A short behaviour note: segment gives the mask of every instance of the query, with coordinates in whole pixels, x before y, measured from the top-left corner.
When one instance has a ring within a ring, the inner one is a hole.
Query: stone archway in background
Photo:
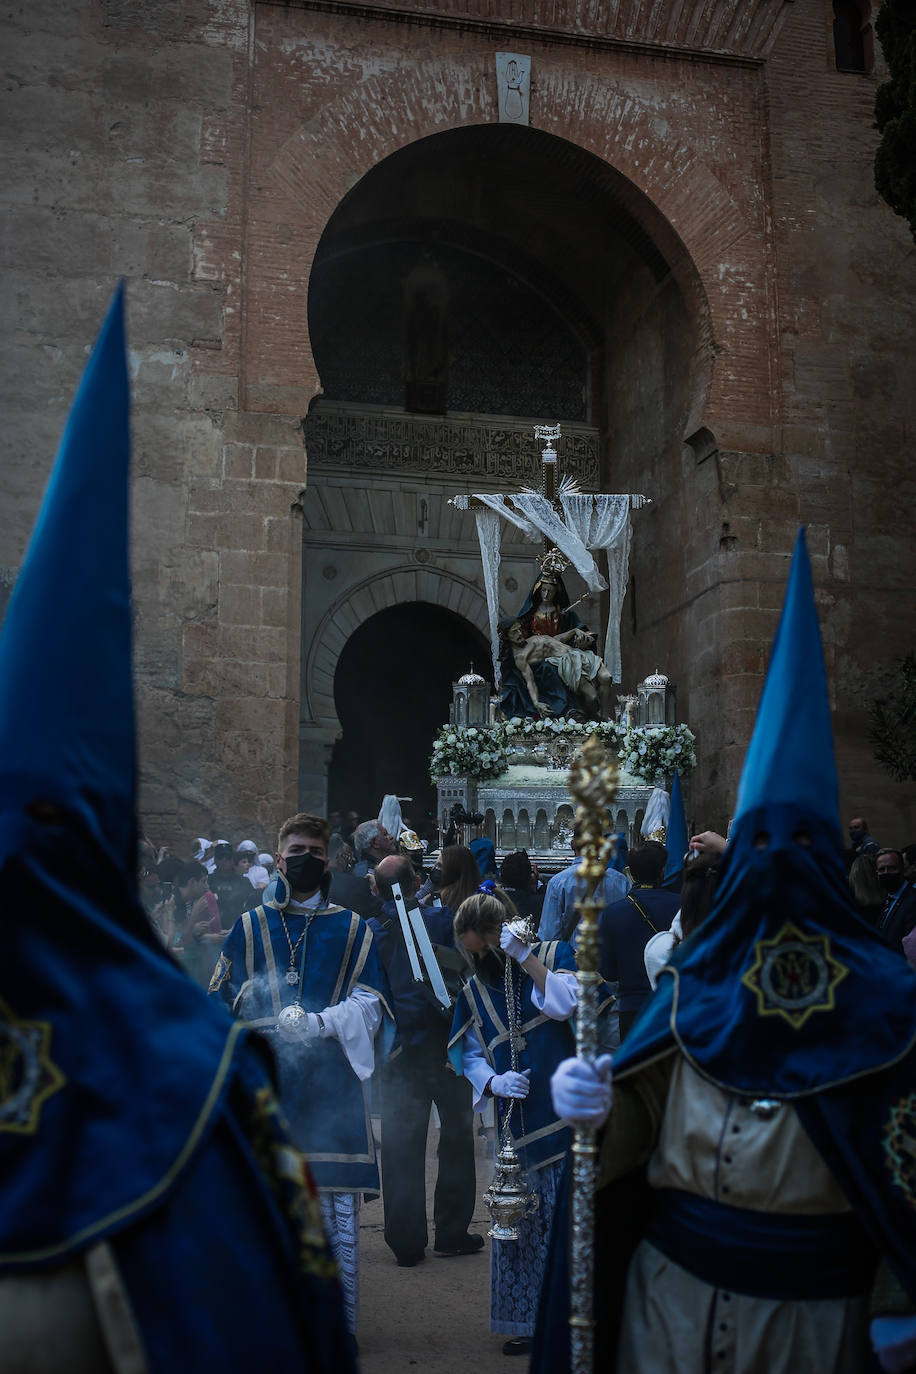
[[[379,611],[355,629],[340,654],[335,675],[335,702],[342,732],[332,751],[328,788],[328,809],[357,810],[364,819],[376,815],[385,792],[414,798],[402,811],[421,835],[436,828],[436,792],[428,777],[428,762],[433,736],[448,716],[452,682],[473,663],[478,672],[489,662],[489,645],[484,635],[461,615],[430,603],[409,602]]]
[[[383,613],[397,626],[399,612],[406,606],[420,606],[419,618],[430,612],[443,626],[456,625],[461,629],[450,654],[444,629],[437,634],[435,682],[427,683],[423,675],[422,644],[400,650],[396,667],[386,662],[378,669],[387,679],[401,676],[415,696],[430,693],[429,710],[423,709],[425,740],[413,753],[428,753],[437,727],[448,719],[450,683],[467,670],[470,655],[481,672],[490,675],[487,607],[483,589],[472,580],[479,575],[479,555],[468,529],[461,540],[456,532],[468,518],[450,510],[456,533],[443,542],[460,545],[464,554],[449,566],[410,558],[406,532],[401,531],[402,549],[394,546],[400,535],[397,520],[386,520],[384,503],[370,504],[364,492],[340,488],[330,497],[328,489],[315,485],[305,506],[303,634],[307,651],[304,658],[300,728],[300,806],[326,815],[332,753],[347,725],[338,712],[340,662],[349,643],[358,639],[363,628]],[[368,673],[362,688],[375,731],[382,732],[386,726],[371,704],[372,683]],[[328,521],[323,515],[329,507],[336,512],[338,528],[327,529]],[[385,531],[383,537],[371,522],[373,511]],[[346,806],[369,804],[355,799]],[[366,546],[381,544],[369,555]]]
[[[333,742],[330,661],[342,649],[341,634],[317,613],[329,592],[322,579],[377,576],[392,559],[408,568],[420,559],[483,590],[473,519],[456,520],[447,511],[448,497],[462,491],[516,488],[540,481],[533,421],[563,422],[563,468],[587,490],[641,491],[653,498],[635,533],[633,564],[654,618],[653,642],[641,645],[636,617],[625,640],[624,685],[627,689],[658,664],[675,673],[685,703],[691,687],[677,661],[685,638],[683,619],[664,604],[685,581],[683,506],[673,496],[680,482],[683,444],[709,390],[712,363],[710,310],[694,267],[671,229],[655,238],[647,225],[660,217],[626,176],[591,151],[543,129],[479,123],[418,139],[379,161],[343,196],[321,233],[310,273],[308,307],[310,342],[323,387],[304,424],[310,481],[305,497],[303,645],[307,647],[301,739],[304,752],[322,729],[325,749]],[[535,549],[516,550],[532,569]],[[665,590],[652,584],[660,570]],[[706,512],[687,516],[706,524]],[[314,775],[317,759],[304,760]]]

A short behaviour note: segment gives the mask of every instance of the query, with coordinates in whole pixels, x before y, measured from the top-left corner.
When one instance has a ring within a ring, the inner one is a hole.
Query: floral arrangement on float
[[[477,781],[486,781],[499,776],[507,770],[511,754],[521,746],[549,746],[569,742],[572,748],[593,734],[618,754],[620,765],[632,777],[653,786],[661,776],[670,776],[676,766],[683,778],[696,767],[695,736],[685,724],[641,726],[612,721],[581,721],[564,718],[534,718],[517,716],[492,726],[442,727],[435,738],[429,766],[430,776],[434,783],[444,776],[466,776]],[[556,760],[565,766],[566,758]]]
[[[562,717],[533,718],[517,716],[493,726],[491,731],[507,745],[517,744],[531,740],[548,740],[552,737],[567,736],[583,739],[594,733],[608,746],[616,748],[622,727],[615,721],[592,721],[588,722]]]
[[[619,764],[626,772],[651,785],[661,776],[670,777],[676,767],[682,779],[696,768],[695,736],[686,724],[619,727]]]
[[[430,778],[435,783],[443,776],[466,776],[482,782],[499,776],[509,767],[506,752],[501,741],[495,737],[495,732],[482,726],[461,727],[449,725],[440,729],[434,741],[429,767]]]

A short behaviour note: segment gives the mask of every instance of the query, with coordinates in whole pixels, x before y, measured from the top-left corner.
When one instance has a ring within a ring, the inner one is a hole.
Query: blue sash
[[[797,1300],[857,1297],[869,1291],[877,1258],[858,1218],[852,1212],[826,1215],[775,1214],[726,1205],[682,1190],[664,1189],[657,1192],[654,1212],[646,1232],[646,1240],[675,1263],[710,1286],[763,1299]]]

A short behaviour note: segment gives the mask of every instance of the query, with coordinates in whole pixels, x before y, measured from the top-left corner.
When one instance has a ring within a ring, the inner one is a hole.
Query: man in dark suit
[[[328,872],[330,876],[329,900],[343,907],[355,911],[366,920],[381,916],[382,904],[372,891],[367,878],[359,876],[352,871],[353,854],[340,835],[331,834],[328,848],[329,858]]]
[[[659,888],[667,861],[667,848],[658,841],[648,841],[629,850],[628,872],[634,884],[623,898],[605,907],[599,918],[599,967],[603,978],[618,985],[618,1005],[621,1040],[625,1036],[651,991],[643,957],[646,944],[655,933],[669,929],[680,904],[679,895]]]
[[[539,926],[544,900],[544,889],[537,890],[535,875],[527,851],[523,849],[508,853],[503,860],[500,869],[500,884],[521,915],[530,919],[535,929]]]
[[[471,1087],[467,1080],[456,1076],[446,1060],[451,1019],[414,980],[391,886],[398,882],[408,906],[414,902],[419,883],[413,865],[405,856],[389,856],[377,863],[375,879],[382,905],[381,917],[369,920],[389,979],[399,1033],[382,1079],[382,1182],[386,1242],[401,1267],[412,1267],[424,1259],[428,1240],[425,1179],[426,1141],[432,1103],[436,1104],[440,1120],[437,1179],[434,1202],[435,1250],[442,1255],[473,1254],[483,1248],[483,1236],[467,1234],[477,1198]],[[446,906],[419,908],[432,943],[454,949],[453,914]]]
[[[902,854],[897,850],[885,848],[879,851],[876,862],[878,880],[885,893],[885,904],[877,926],[879,932],[888,944],[903,954],[902,940],[916,927],[916,890],[906,881]]]

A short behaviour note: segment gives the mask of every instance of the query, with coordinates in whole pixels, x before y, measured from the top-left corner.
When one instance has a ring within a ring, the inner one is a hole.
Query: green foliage
[[[875,18],[875,29],[888,64],[890,79],[877,90],[875,105],[876,124],[882,136],[875,158],[875,184],[879,193],[897,214],[907,219],[916,241],[916,9],[912,0],[885,0]]]
[[[874,747],[875,760],[898,782],[916,782],[916,654],[911,653],[900,661],[898,682],[888,699],[876,701],[870,714],[868,736]]]

